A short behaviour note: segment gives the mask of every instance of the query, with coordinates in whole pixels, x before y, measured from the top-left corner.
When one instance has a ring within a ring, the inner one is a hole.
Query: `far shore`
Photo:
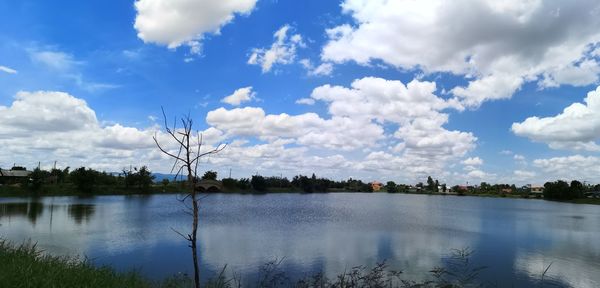
[[[93,193],[82,193],[73,188],[68,185],[58,185],[39,192],[33,192],[21,187],[11,186],[0,186],[0,197],[13,197],[17,198],[28,197],[42,197],[65,196],[83,197],[104,196],[119,196],[117,195],[132,196],[167,195],[172,195],[183,194],[184,187],[165,187],[156,185],[151,187],[146,191],[141,191],[138,189],[130,189],[110,187],[97,187]],[[583,204],[600,205],[600,199],[596,198],[585,198],[559,201],[555,200],[550,200],[530,195],[526,195],[514,193],[496,194],[486,193],[484,194],[470,193],[459,194],[455,193],[449,193],[427,192],[422,193],[400,192],[391,193],[386,191],[367,192],[361,191],[353,191],[341,189],[331,189],[331,191],[321,192],[307,193],[298,189],[280,188],[273,188],[263,192],[252,190],[241,190],[239,189],[228,191],[211,192],[211,194],[254,195],[279,194],[319,194],[340,193],[397,194],[420,195],[452,196],[461,197],[465,196],[495,198],[526,199],[544,200],[556,202],[579,204]]]

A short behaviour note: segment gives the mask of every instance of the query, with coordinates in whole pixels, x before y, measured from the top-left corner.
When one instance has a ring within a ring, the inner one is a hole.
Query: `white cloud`
[[[286,24],[274,33],[275,42],[273,43],[269,49],[263,48],[254,48],[250,57],[247,62],[248,64],[261,66],[263,74],[269,72],[275,64],[290,64],[294,62],[296,57],[296,51],[298,47],[304,47],[305,45],[301,35],[295,34],[288,36],[288,32],[292,29],[291,26]]]
[[[19,73],[15,70],[11,68],[5,66],[1,66],[0,64],[0,71],[10,74],[16,74]]]
[[[427,174],[443,173],[443,169],[448,162],[463,156],[474,148],[477,138],[467,132],[446,130],[443,126],[448,122],[448,115],[440,111],[455,107],[453,102],[442,99],[433,94],[436,90],[435,83],[414,80],[405,85],[401,82],[370,77],[355,80],[349,88],[340,86],[323,85],[314,89],[310,97],[298,100],[298,102],[312,104],[316,101],[323,101],[328,107],[329,118],[324,118],[314,113],[308,113],[296,115],[280,114],[268,114],[260,107],[249,107],[230,109],[220,108],[209,112],[206,119],[208,124],[224,132],[229,139],[244,138],[255,138],[270,142],[282,140],[303,147],[307,146],[326,151],[347,151],[360,154],[368,153],[363,161],[358,161],[350,165],[352,171],[382,171],[390,174],[394,171],[402,171],[407,180]],[[385,124],[398,127],[395,133],[386,134],[383,128]],[[383,147],[390,147],[388,152],[382,151]]]
[[[537,159],[533,161],[533,165],[544,171],[546,179],[543,181],[553,181],[557,179],[570,180],[591,181],[595,181],[600,173],[600,158],[592,156],[572,155],[573,156],[557,157],[546,159]]]
[[[525,157],[524,156],[519,154],[515,154],[513,158],[515,159],[513,160],[520,161],[525,161]]]
[[[100,169],[109,169],[116,172],[122,167],[132,164],[136,166],[150,164],[154,146],[152,136],[158,127],[149,127],[145,129],[124,126],[117,124],[103,127],[96,118],[96,113],[89,107],[85,101],[63,92],[43,91],[17,93],[11,106],[0,106],[0,146],[5,148],[0,150],[0,163],[12,163],[17,162],[30,165],[39,161],[48,163],[56,160],[71,167],[82,166],[90,166]]]
[[[75,66],[82,63],[75,60],[73,55],[58,51],[47,51],[29,50],[29,54],[31,58],[34,62],[42,64],[50,68],[55,70],[64,72],[70,70]]]
[[[569,84],[575,86],[583,86],[599,82],[598,81],[598,76],[600,73],[600,65],[596,60],[590,59],[586,59],[580,63],[570,63],[564,67],[556,68],[552,71],[546,72],[544,75],[543,80],[538,83],[542,88],[551,87],[557,87],[561,84]]]
[[[520,123],[513,123],[511,130],[517,135],[529,138],[534,141],[547,143],[551,148],[558,149],[600,151],[600,146],[596,142],[600,135],[600,86],[595,90],[589,92],[584,100],[585,103],[575,103],[564,109],[562,113],[552,117],[539,118],[535,116],[531,117]]]
[[[10,107],[0,106],[0,125],[1,129],[4,133],[16,130],[20,130],[32,132],[56,132],[88,129],[97,125],[96,115],[87,105],[85,101],[62,92],[55,92],[40,91],[36,92],[20,92],[16,94],[15,100]]]
[[[256,92],[252,91],[252,88],[253,87],[250,86],[246,87],[240,88],[234,91],[234,93],[224,98],[223,98],[221,102],[229,104],[234,106],[238,106],[242,103],[245,102],[250,101],[255,98]]]
[[[521,182],[531,180],[537,175],[535,172],[531,171],[516,170],[513,172],[514,180]]]
[[[220,130],[225,131],[228,136],[240,136],[255,137],[267,141],[272,141],[278,139],[291,139],[298,144],[308,146],[347,150],[373,145],[375,141],[383,137],[383,128],[367,121],[363,123],[355,121],[347,117],[334,117],[330,119],[323,119],[314,113],[307,113],[298,115],[278,114],[266,114],[262,108],[256,107],[245,107],[229,110],[221,108],[209,112],[206,117],[207,123]]]
[[[213,33],[218,34],[223,26],[233,21],[236,14],[247,15],[253,10],[257,0],[224,0],[220,1],[202,0],[137,0],[134,5],[137,12],[134,27],[138,32],[138,37],[145,42],[154,43],[174,48],[184,45],[189,46],[191,54],[199,54],[201,50],[201,41],[205,33]]]
[[[537,81],[540,88],[567,84],[581,86],[598,82],[599,65],[595,50],[591,50],[590,46],[600,41],[600,16],[600,3],[596,1],[567,1],[511,0],[501,1],[489,0],[481,1],[467,0],[451,1],[435,0],[431,1],[347,0],[342,3],[342,10],[354,19],[354,25],[345,24],[326,30],[330,40],[322,49],[322,60],[338,63],[353,61],[362,65],[369,65],[378,60],[402,69],[420,69],[426,73],[445,72],[463,76],[469,81],[468,85],[456,87],[450,91],[466,106],[477,108],[483,101],[510,98],[524,83]]]
[[[296,104],[313,105],[315,104],[315,100],[311,98],[303,98],[296,100]]]
[[[490,182],[496,176],[493,174],[487,173],[483,171],[479,170],[473,170],[466,174],[467,179],[474,180],[484,180]]]
[[[483,164],[483,160],[481,158],[477,157],[472,157],[464,160],[461,162],[465,165],[476,166],[481,165]]]
[[[310,76],[326,76],[330,75],[333,71],[333,64],[328,62],[320,64],[319,66],[315,67],[309,59],[303,59],[299,61],[302,66],[307,70],[307,74]]]

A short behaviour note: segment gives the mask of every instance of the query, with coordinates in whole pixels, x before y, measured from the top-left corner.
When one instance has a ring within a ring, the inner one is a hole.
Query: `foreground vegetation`
[[[136,273],[116,273],[114,270],[107,267],[94,267],[89,262],[76,259],[65,258],[49,256],[43,253],[33,245],[23,244],[15,247],[4,241],[0,241],[0,282],[3,287],[147,287],[151,284]]]
[[[487,267],[474,265],[470,260],[471,251],[467,249],[453,251],[449,257],[443,259],[444,267],[434,267],[423,277],[427,279],[415,281],[403,278],[403,271],[391,270],[384,261],[372,267],[356,266],[332,278],[328,278],[320,272],[300,279],[292,279],[280,267],[281,261],[274,260],[265,264],[258,268],[258,273],[254,279],[243,279],[235,273],[230,277],[226,276],[226,267],[216,276],[204,282],[204,287],[297,287],[301,288],[318,287],[445,287],[486,287],[495,285],[480,282],[479,275]],[[191,287],[193,281],[185,275],[178,275],[159,282],[148,280],[134,272],[119,273],[108,267],[95,267],[89,262],[71,258],[48,256],[33,245],[25,244],[14,246],[0,239],[0,282],[3,287],[174,287]],[[545,278],[546,269],[539,279],[534,280],[541,286],[545,284],[561,284],[558,282]]]

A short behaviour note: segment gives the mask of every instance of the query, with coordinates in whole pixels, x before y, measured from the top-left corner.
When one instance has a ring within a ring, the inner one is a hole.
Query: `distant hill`
[[[169,181],[173,181],[175,177],[175,174],[169,174],[157,173],[153,173],[151,174],[155,177],[154,182],[160,182],[164,179],[168,179]],[[185,176],[183,177],[180,175],[178,179],[185,179]]]

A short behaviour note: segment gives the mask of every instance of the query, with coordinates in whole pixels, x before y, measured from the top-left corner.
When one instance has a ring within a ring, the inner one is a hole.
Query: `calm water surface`
[[[600,287],[600,206],[559,203],[537,200],[391,194],[333,194],[211,195],[203,200],[199,236],[202,275],[211,276],[227,264],[228,269],[251,279],[261,265],[275,259],[283,259],[281,267],[292,275],[304,275],[320,271],[332,276],[357,265],[372,265],[385,259],[392,268],[405,271],[404,277],[415,280],[423,279],[429,270],[437,266],[443,266],[452,249],[469,248],[474,251],[471,259],[475,264],[489,266],[480,276],[482,281],[500,286],[531,286],[539,279],[545,267],[553,263],[546,277],[560,280],[563,286],[582,287]],[[191,259],[186,242],[171,229],[188,232],[191,220],[174,194],[148,196],[105,196],[89,198],[65,197],[19,198],[0,198],[0,237],[17,243],[29,238],[47,251],[59,255],[76,255],[88,257],[98,264],[108,264],[120,270],[137,269],[148,277],[159,279],[180,272],[191,273]]]

